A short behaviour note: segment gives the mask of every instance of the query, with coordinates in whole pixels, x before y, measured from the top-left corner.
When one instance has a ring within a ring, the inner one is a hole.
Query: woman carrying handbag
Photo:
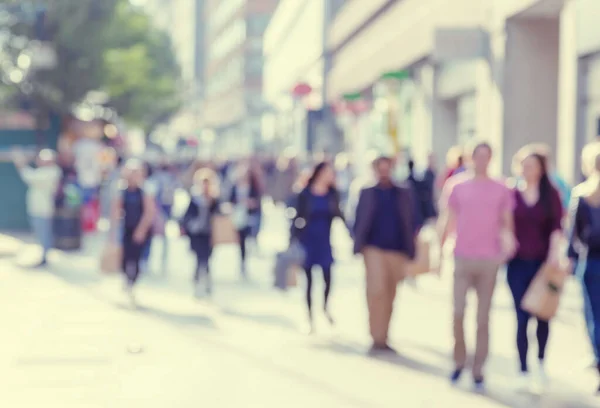
[[[543,386],[547,380],[544,368],[545,351],[549,336],[549,321],[537,317],[537,325],[538,361],[536,383],[532,384],[527,360],[528,348],[528,323],[532,317],[531,313],[523,308],[523,299],[543,264],[558,259],[562,234],[561,221],[563,217],[563,212],[560,195],[549,179],[546,157],[526,146],[515,157],[515,170],[519,179],[513,191],[515,196],[514,219],[517,246],[515,255],[507,264],[507,279],[514,301],[517,323],[517,337],[516,341],[520,364],[519,388],[528,388],[532,385]]]

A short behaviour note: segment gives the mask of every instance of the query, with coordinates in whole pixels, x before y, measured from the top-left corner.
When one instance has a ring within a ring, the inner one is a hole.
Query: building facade
[[[203,111],[203,118],[205,125],[213,130],[220,150],[224,152],[245,154],[256,149],[261,139],[261,123],[265,105],[262,93],[263,87],[263,36],[278,0],[207,0],[205,6],[207,21],[206,44],[207,55],[205,73],[205,105]]]
[[[489,140],[496,151],[494,166],[495,172],[508,172],[513,155],[523,145],[532,142],[545,142],[557,152],[556,165],[563,176],[571,180],[577,179],[577,149],[590,134],[590,119],[578,119],[583,108],[578,97],[578,63],[584,54],[582,38],[586,36],[588,50],[595,49],[598,35],[585,30],[595,30],[593,25],[584,21],[591,7],[598,7],[593,0],[457,0],[450,2],[439,0],[373,0],[367,8],[358,0],[350,0],[333,22],[328,47],[334,56],[329,81],[329,96],[334,100],[357,94],[368,99],[371,107],[356,118],[352,131],[356,140],[366,140],[371,147],[381,150],[396,144],[423,162],[430,151],[442,159],[450,147],[476,138]],[[584,58],[593,66],[591,51],[587,51]],[[589,89],[579,78],[579,89]],[[594,108],[588,102],[588,118]],[[593,74],[588,74],[588,82],[592,80]]]
[[[310,150],[330,150],[328,134],[323,122],[323,114],[328,106],[322,102],[326,97],[326,83],[330,62],[324,52],[329,27],[335,16],[346,0],[315,0],[311,1],[295,0],[281,0],[273,16],[265,35],[264,44],[265,49],[264,94],[267,102],[272,109],[268,114],[267,129],[264,134],[276,139],[275,145],[282,147],[290,147],[299,152]]]

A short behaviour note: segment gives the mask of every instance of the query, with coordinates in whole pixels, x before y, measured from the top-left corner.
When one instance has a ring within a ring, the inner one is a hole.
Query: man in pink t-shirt
[[[477,342],[472,371],[475,387],[480,391],[484,386],[483,367],[488,354],[489,342],[489,317],[498,269],[505,260],[513,245],[512,234],[513,229],[512,210],[514,205],[513,195],[505,183],[488,176],[488,169],[493,151],[488,143],[480,143],[473,149],[471,170],[456,176],[449,180],[444,190],[442,207],[443,213],[440,219],[440,231],[443,237],[447,237],[451,225],[455,230],[454,321],[454,329],[455,345],[454,350],[455,370],[450,379],[455,383],[459,380],[466,363],[466,350],[463,327],[467,293],[473,287],[478,298],[477,323]]]

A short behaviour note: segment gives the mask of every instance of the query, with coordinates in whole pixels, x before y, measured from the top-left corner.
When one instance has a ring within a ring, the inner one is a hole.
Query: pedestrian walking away
[[[378,180],[375,185],[363,189],[358,201],[353,229],[354,241],[354,252],[363,254],[366,270],[366,289],[370,331],[373,342],[370,353],[390,352],[394,351],[388,343],[388,333],[398,284],[407,278],[407,268],[411,259],[415,257],[415,236],[421,222],[416,206],[416,199],[410,187],[397,185],[392,181],[393,162],[390,158],[382,157],[375,161],[373,167]]]
[[[295,215],[292,227],[292,238],[298,241],[304,250],[305,255],[304,268],[307,280],[306,291],[306,301],[308,313],[309,331],[314,332],[313,306],[312,297],[313,269],[318,266],[322,271],[325,284],[323,307],[325,315],[332,325],[334,321],[329,309],[329,300],[332,283],[332,266],[334,261],[331,243],[331,229],[333,220],[337,218],[344,219],[340,207],[339,195],[335,187],[335,172],[332,166],[326,162],[321,162],[314,169],[305,187],[299,195],[296,201]]]
[[[126,163],[124,171],[124,181],[121,193],[114,202],[112,221],[115,226],[122,225],[122,235],[123,255],[122,266],[126,281],[125,289],[132,303],[135,303],[133,289],[139,277],[143,252],[148,242],[156,210],[154,196],[146,193],[143,188],[144,184],[144,169],[142,163],[133,159]]]
[[[219,197],[218,175],[210,169],[199,169],[194,176],[194,185],[190,192],[190,203],[182,221],[183,229],[190,240],[190,246],[196,257],[196,265],[194,275],[195,293],[196,297],[200,297],[203,293],[212,294],[212,277],[210,273],[210,260],[213,248],[212,239],[212,218],[217,214],[219,205],[218,201]]]
[[[472,371],[475,388],[481,392],[484,388],[484,366],[488,355],[489,345],[489,317],[499,266],[514,254],[513,217],[514,195],[504,182],[493,179],[488,174],[488,169],[492,156],[492,149],[488,143],[480,143],[473,148],[471,169],[450,179],[444,190],[441,207],[444,212],[440,218],[440,234],[442,241],[447,237],[449,227],[455,225],[455,263],[453,292],[454,304],[454,355],[455,369],[451,376],[452,382],[458,382],[466,365],[467,354],[464,332],[464,320],[467,295],[470,289],[474,289],[478,299],[477,316],[477,339]]]
[[[518,248],[514,258],[509,261],[507,269],[507,280],[514,300],[517,322],[517,337],[516,341],[520,364],[519,388],[528,390],[531,386],[544,387],[547,380],[544,364],[546,347],[549,336],[549,322],[537,318],[537,330],[538,356],[537,377],[533,383],[527,361],[528,348],[528,325],[531,315],[520,306],[524,296],[543,263],[559,257],[562,234],[561,223],[563,216],[563,211],[560,194],[553,185],[549,177],[546,157],[529,145],[516,154],[514,166],[518,180],[513,191],[515,202],[514,214],[515,234]]]

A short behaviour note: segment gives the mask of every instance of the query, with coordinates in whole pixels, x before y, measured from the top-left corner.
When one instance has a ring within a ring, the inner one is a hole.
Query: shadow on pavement
[[[202,327],[212,329],[216,329],[217,327],[213,320],[209,317],[201,314],[181,313],[176,313],[161,309],[155,308],[145,305],[140,305],[134,310],[129,309],[134,312],[138,312],[157,319],[163,320],[168,323],[176,325],[192,325],[196,327]],[[123,305],[119,307],[125,308]]]
[[[228,316],[252,321],[254,323],[262,325],[274,326],[276,327],[296,330],[297,326],[292,320],[280,315],[272,314],[258,314],[246,313],[236,310],[229,308],[221,308],[220,310],[222,314]]]

